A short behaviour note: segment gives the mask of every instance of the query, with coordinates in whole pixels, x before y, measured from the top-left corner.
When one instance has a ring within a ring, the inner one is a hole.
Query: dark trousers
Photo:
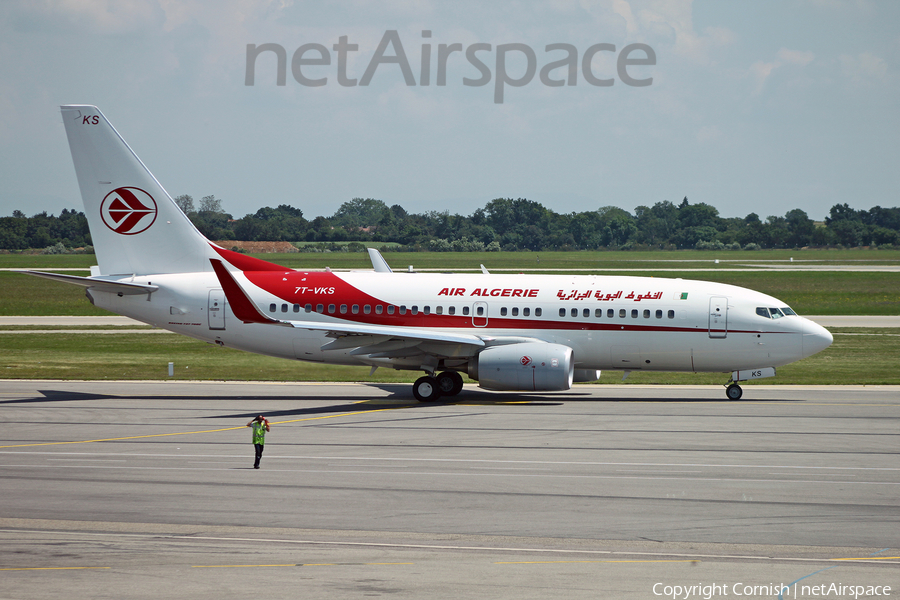
[[[255,459],[254,468],[258,468],[260,463],[261,457],[263,453],[264,448],[264,444],[254,444],[255,448]]]

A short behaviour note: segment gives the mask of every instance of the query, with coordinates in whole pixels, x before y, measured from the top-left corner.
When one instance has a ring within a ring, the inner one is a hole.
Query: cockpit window
[[[776,319],[788,316],[796,316],[796,313],[789,307],[776,308],[770,307],[756,307],[756,314],[762,317]]]

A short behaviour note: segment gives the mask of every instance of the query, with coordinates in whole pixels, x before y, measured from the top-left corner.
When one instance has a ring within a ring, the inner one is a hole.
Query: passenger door
[[[709,338],[727,338],[727,298],[721,297],[710,297],[709,314]]]

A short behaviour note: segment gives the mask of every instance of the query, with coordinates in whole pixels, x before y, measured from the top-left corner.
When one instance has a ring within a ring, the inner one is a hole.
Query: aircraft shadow
[[[380,390],[388,396],[368,399],[364,397],[323,407],[298,408],[280,411],[268,411],[267,416],[287,416],[311,414],[327,414],[337,412],[358,412],[392,408],[425,408],[444,405],[476,404],[497,406],[504,405],[554,406],[572,402],[613,403],[702,403],[715,404],[731,401],[724,398],[674,397],[658,393],[637,397],[610,397],[591,391],[581,391],[574,389],[564,392],[531,393],[525,392],[494,392],[466,388],[459,396],[442,398],[435,402],[421,403],[415,400],[408,384],[391,384],[369,383],[369,387]],[[0,404],[16,404],[128,399],[165,400],[196,400],[210,397],[180,394],[162,394],[131,396],[60,390],[38,390],[41,396],[30,398],[0,400]],[[241,394],[237,395],[216,395],[215,399],[226,401],[257,401],[261,400],[282,401],[309,401],[328,402],[341,400],[333,395],[287,394],[272,395],[264,394]],[[800,403],[804,400],[768,398],[745,398],[737,402],[763,402]],[[252,418],[259,414],[258,410],[211,417],[216,418],[223,416]]]

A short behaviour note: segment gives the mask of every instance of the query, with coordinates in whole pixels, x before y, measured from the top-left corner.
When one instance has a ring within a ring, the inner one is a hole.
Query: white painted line
[[[360,547],[457,551],[531,553],[628,556],[675,557],[699,560],[703,559],[752,560],[771,562],[844,562],[851,559],[853,563],[892,564],[900,564],[900,562],[891,559],[842,558],[777,557],[753,555],[668,553],[664,552],[652,552],[551,548],[472,546],[398,543],[343,541],[301,540],[270,538],[254,538],[160,534],[101,533],[62,531],[10,529],[0,529],[0,533],[8,533],[18,536],[25,534],[96,537],[131,538],[162,540],[205,541],[239,542],[270,545],[275,544],[335,546],[353,546]]]

